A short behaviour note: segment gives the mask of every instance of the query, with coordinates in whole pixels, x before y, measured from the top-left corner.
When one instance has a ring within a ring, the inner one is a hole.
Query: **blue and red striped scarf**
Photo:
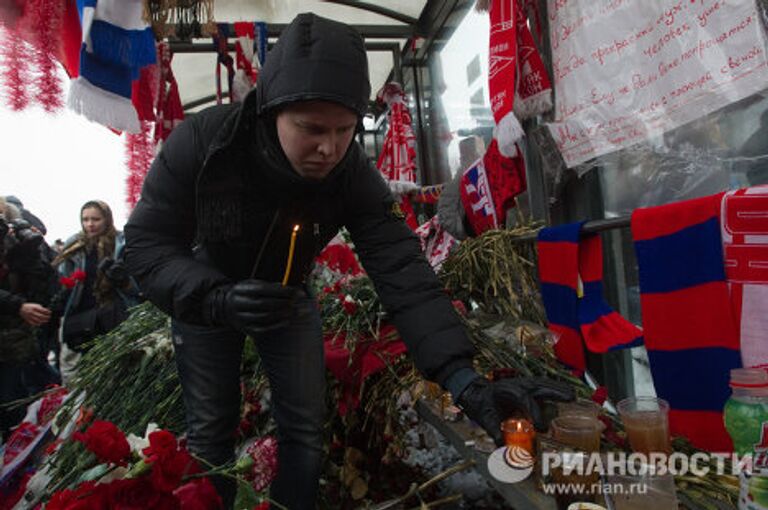
[[[542,229],[538,236],[538,260],[542,296],[550,329],[558,338],[554,348],[559,360],[576,369],[585,370],[584,344],[592,352],[603,353],[611,350],[641,345],[643,340],[642,331],[612,310],[603,297],[602,273],[603,269],[601,239],[599,235],[591,235],[580,238],[581,229],[584,222],[580,222]]]
[[[631,226],[638,261],[644,334],[656,393],[670,403],[670,427],[672,434],[687,436],[696,447],[715,451],[731,451],[732,445],[723,425],[722,410],[729,394],[729,370],[740,367],[739,337],[730,302],[724,266],[719,217],[722,194],[656,207],[636,210],[632,216]]]

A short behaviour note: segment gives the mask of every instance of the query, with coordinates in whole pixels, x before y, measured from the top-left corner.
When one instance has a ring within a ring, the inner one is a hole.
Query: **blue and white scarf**
[[[142,0],[85,0],[81,18],[83,39],[80,55],[80,75],[71,85],[67,103],[69,108],[91,120],[116,130],[136,133],[141,130],[137,113],[131,101],[132,81],[138,79],[141,67],[156,63],[155,41],[152,29],[142,18]]]

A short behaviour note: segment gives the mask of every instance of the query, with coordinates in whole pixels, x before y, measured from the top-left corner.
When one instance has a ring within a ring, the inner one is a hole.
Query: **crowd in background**
[[[89,201],[82,206],[80,212],[81,230],[65,241],[57,240],[50,245],[45,242],[46,228],[42,220],[36,216],[15,196],[0,196],[0,444],[7,438],[10,432],[24,417],[25,409],[24,401],[53,385],[68,385],[76,374],[79,360],[95,339],[113,329],[126,318],[128,308],[138,303],[140,298],[137,288],[125,270],[122,257],[124,243],[122,233],[116,230],[110,206],[101,201]]]

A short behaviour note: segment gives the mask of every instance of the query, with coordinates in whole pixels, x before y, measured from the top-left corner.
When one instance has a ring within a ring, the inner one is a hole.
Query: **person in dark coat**
[[[572,399],[572,391],[549,382],[521,379],[492,384],[471,369],[475,349],[420,249],[419,242],[405,223],[380,173],[367,161],[363,149],[353,141],[367,108],[370,92],[366,54],[361,36],[349,26],[311,14],[300,14],[289,24],[269,54],[254,89],[241,104],[215,106],[197,114],[175,128],[148,172],[140,198],[126,226],[126,264],[148,299],[173,317],[172,333],[187,415],[189,449],[216,466],[232,460],[240,404],[239,373],[244,336],[252,335],[270,381],[274,415],[278,429],[278,473],[270,488],[271,499],[291,509],[314,508],[323,457],[323,428],[326,415],[323,344],[318,310],[304,283],[316,255],[343,225],[349,230],[361,260],[420,372],[450,390],[467,413],[501,442],[499,402],[540,417],[533,397]],[[286,286],[282,286],[293,227],[299,225],[292,268]],[[235,486],[223,479],[213,481],[228,506],[232,504]]]
[[[20,212],[22,218],[28,222],[34,227],[38,229],[43,235],[47,235],[47,230],[42,220],[35,215],[30,211],[24,207],[24,205],[20,199],[13,195],[8,195],[4,197],[6,202],[16,207]]]
[[[47,305],[51,298],[56,280],[55,273],[41,252],[39,247],[45,243],[42,235],[21,218],[20,211],[0,197],[0,438],[7,439],[9,431],[23,418],[26,409],[22,406],[10,406],[9,404],[42,391],[46,385],[56,382],[56,378],[46,359],[47,352],[40,341],[40,331],[51,323],[52,314]]]

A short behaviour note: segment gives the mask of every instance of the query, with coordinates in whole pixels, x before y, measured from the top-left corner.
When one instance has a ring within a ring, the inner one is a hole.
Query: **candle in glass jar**
[[[513,446],[517,446],[525,450],[533,456],[534,451],[535,429],[530,421],[525,419],[511,418],[504,421],[500,427],[503,433],[505,446],[509,447]]]

